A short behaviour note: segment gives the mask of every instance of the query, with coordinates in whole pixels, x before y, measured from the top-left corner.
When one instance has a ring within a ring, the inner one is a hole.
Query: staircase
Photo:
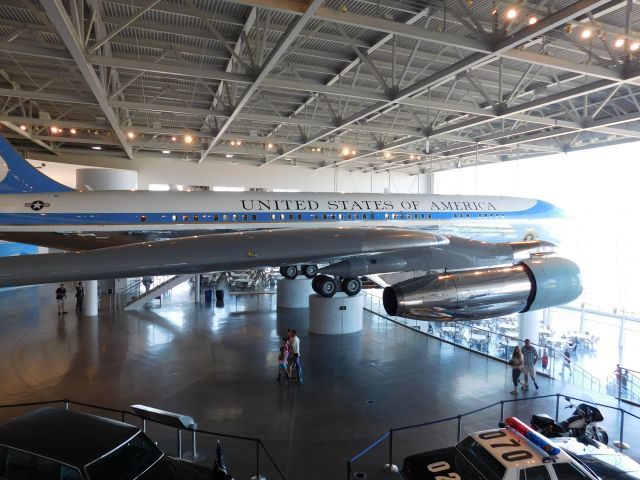
[[[180,275],[174,276],[154,287],[147,292],[137,297],[135,297],[127,303],[124,307],[125,310],[135,310],[143,308],[146,303],[168,291],[180,284],[190,279],[194,275],[190,274]]]

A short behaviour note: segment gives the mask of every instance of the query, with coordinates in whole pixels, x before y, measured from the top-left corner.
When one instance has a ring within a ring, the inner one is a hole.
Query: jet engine
[[[540,257],[528,259],[514,265],[499,267],[449,272],[421,277],[402,282],[386,288],[383,293],[383,302],[385,309],[389,315],[432,321],[471,320],[494,317],[540,309],[568,303],[577,298],[583,292],[580,271],[577,265],[569,260],[558,257]]]

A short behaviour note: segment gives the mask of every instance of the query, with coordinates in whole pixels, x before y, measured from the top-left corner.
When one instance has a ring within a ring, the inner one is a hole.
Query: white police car
[[[405,458],[401,471],[402,477],[406,480],[585,480],[599,480],[596,475],[545,437],[536,432],[515,417],[508,417],[505,422],[507,427],[478,432],[468,436],[454,447],[413,455]]]

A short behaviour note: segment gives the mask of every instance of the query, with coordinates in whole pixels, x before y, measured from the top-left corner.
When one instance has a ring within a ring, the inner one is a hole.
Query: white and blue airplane
[[[5,138],[0,137],[0,239],[62,249],[68,252],[0,259],[0,286],[148,275],[197,273],[278,265],[284,277],[292,279],[301,273],[312,279],[314,291],[328,298],[341,290],[349,296],[361,291],[361,276],[399,272],[412,278],[388,287],[384,293],[384,304],[390,314],[431,320],[476,319],[548,307],[573,301],[582,291],[579,268],[570,260],[540,253],[553,245],[539,238],[564,219],[562,211],[547,202],[533,199],[492,196],[399,195],[322,193],[94,191],[76,191],[54,181],[27,163]]]

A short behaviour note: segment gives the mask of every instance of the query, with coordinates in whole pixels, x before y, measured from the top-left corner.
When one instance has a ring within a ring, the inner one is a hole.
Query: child
[[[283,373],[286,379],[290,379],[289,374],[287,370],[288,356],[287,352],[286,352],[284,347],[280,347],[280,352],[278,356],[278,375],[277,379],[279,382]]]

